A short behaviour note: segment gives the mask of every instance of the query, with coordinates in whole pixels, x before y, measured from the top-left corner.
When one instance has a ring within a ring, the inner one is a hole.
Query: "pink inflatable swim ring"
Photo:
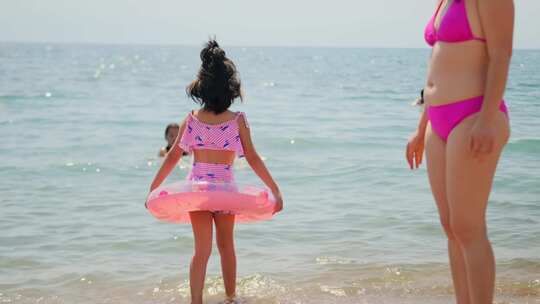
[[[151,214],[163,221],[175,223],[190,223],[189,212],[196,211],[209,211],[235,215],[235,221],[239,223],[246,223],[267,220],[272,218],[275,204],[275,198],[268,189],[248,185],[244,185],[233,183],[215,183],[203,181],[182,181],[159,187],[150,193],[146,205]]]

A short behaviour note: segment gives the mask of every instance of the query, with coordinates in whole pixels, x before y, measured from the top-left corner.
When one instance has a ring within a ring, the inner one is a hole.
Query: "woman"
[[[421,116],[417,130],[410,138],[407,145],[406,156],[411,169],[418,168],[422,161],[422,155],[425,147],[429,179],[433,195],[437,205],[442,226],[447,236],[449,256],[457,303],[484,304],[493,302],[495,267],[493,252],[487,235],[485,213],[495,171],[502,150],[509,138],[509,125],[507,109],[503,99],[512,51],[514,8],[512,0],[441,0],[425,31],[426,41],[433,47],[429,65],[427,82],[424,90],[425,110]]]

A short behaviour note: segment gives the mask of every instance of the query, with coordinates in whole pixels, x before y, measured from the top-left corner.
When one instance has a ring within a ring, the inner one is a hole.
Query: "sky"
[[[310,0],[274,0],[270,1],[248,0],[196,0],[192,1],[180,0],[0,0],[0,41],[129,44],[167,44],[200,45],[210,36],[216,35],[222,44],[240,46],[318,46],[341,47],[426,47],[423,38],[423,28],[433,13],[436,5],[436,0],[334,0],[330,1]],[[515,0],[516,14],[515,48],[540,48],[540,0]]]

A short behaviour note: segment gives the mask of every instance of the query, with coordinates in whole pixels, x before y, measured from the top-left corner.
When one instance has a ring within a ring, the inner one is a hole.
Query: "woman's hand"
[[[275,214],[281,211],[282,211],[283,207],[283,200],[281,195],[282,194],[278,192],[273,194],[276,200],[275,206],[274,209],[273,214]]]
[[[470,132],[469,148],[474,157],[481,161],[484,156],[489,154],[493,151],[497,134],[497,130],[495,129],[494,125],[486,122],[481,119],[477,119],[473,125]]]
[[[422,161],[424,149],[424,140],[425,132],[421,132],[418,130],[412,134],[409,139],[407,144],[406,151],[406,158],[408,163],[411,170],[418,169]]]

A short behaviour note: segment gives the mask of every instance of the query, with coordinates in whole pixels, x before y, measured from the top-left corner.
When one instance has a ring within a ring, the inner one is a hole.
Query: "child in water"
[[[164,137],[167,142],[167,146],[160,149],[159,154],[160,157],[164,157],[169,152],[173,145],[178,135],[180,126],[176,123],[171,123],[166,126]]]
[[[241,97],[241,85],[235,65],[226,55],[215,40],[210,40],[201,51],[200,56],[202,63],[196,78],[186,89],[188,95],[197,103],[201,105],[200,109],[190,112],[182,123],[177,137],[150,187],[150,192],[158,187],[172,170],[181,157],[184,151],[193,153],[194,157],[193,165],[187,179],[197,181],[222,182],[234,182],[233,165],[236,156],[244,156],[250,166],[272,192],[276,199],[275,212],[282,211],[283,200],[279,189],[256,150],[252,142],[249,126],[244,112],[233,112],[229,110],[235,98]],[[194,253],[190,267],[191,304],[202,304],[207,263],[212,249],[212,237],[213,223],[216,228],[216,240],[221,258],[222,273],[227,297],[224,303],[235,303],[236,289],[236,258],[234,244],[234,233],[235,215],[224,212],[197,211],[189,213],[194,236]]]

